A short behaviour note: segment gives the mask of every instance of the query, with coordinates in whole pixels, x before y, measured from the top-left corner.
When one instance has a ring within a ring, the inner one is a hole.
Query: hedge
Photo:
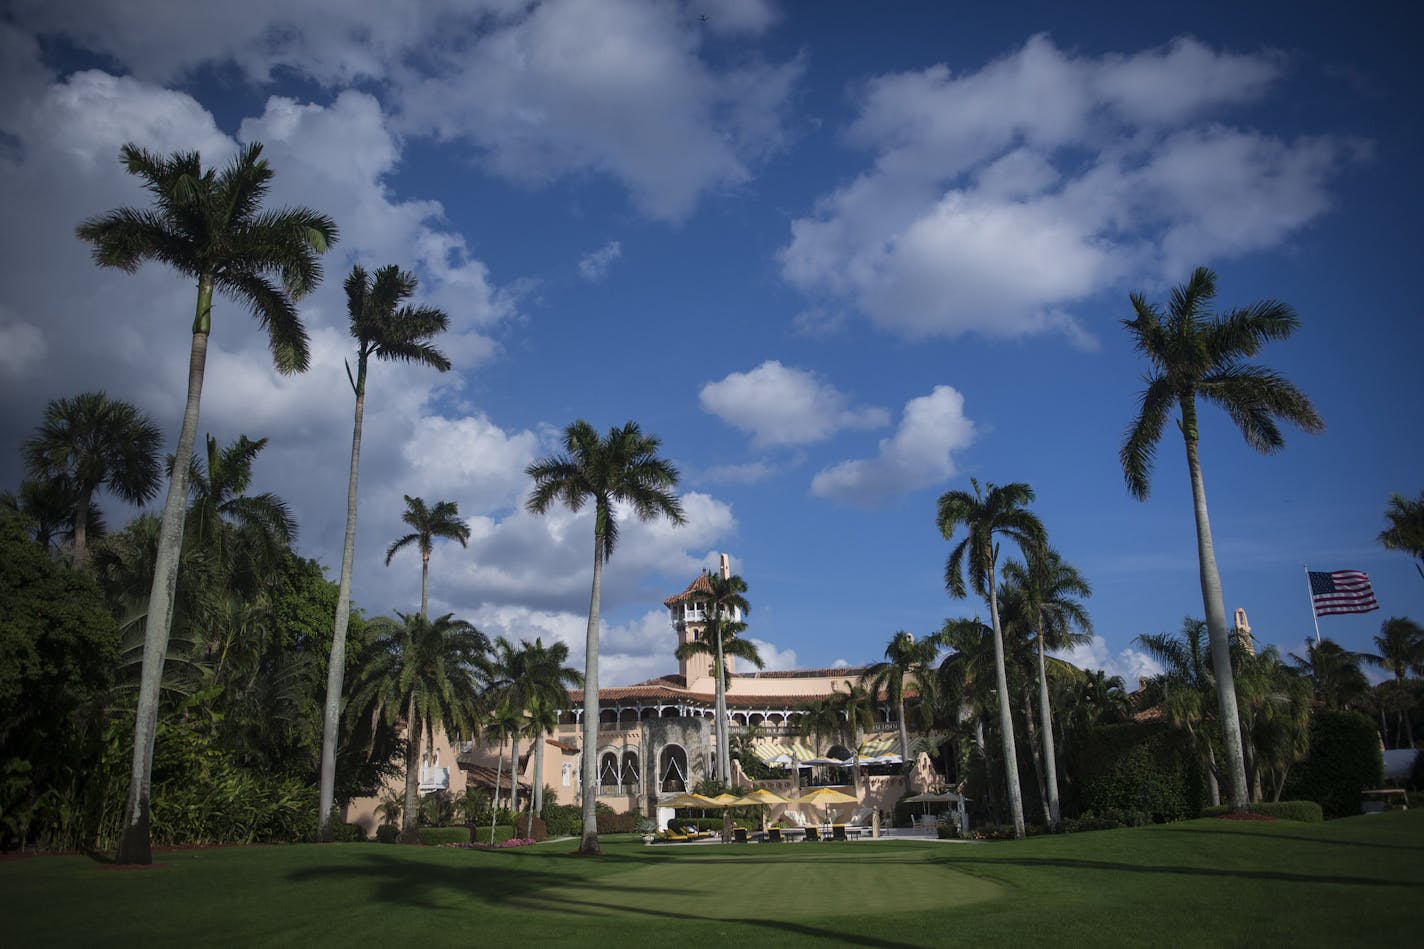
[[[420,843],[427,845],[436,845],[448,843],[471,843],[471,831],[469,827],[464,825],[448,827],[423,827],[418,830]]]
[[[1316,823],[1325,821],[1321,805],[1313,801],[1292,800],[1275,802],[1258,802],[1250,806],[1250,812],[1283,820]],[[1232,812],[1232,807],[1225,805],[1205,808],[1202,813],[1202,817],[1220,817]]]
[[[1383,773],[1383,760],[1375,727],[1371,720],[1359,712],[1322,710],[1313,715],[1310,727],[1310,751],[1306,759],[1294,767],[1284,789],[1285,795],[1294,800],[1314,801],[1321,805],[1327,820],[1361,813],[1362,789],[1379,786]]]
[[[1083,815],[1116,813],[1124,815],[1144,814],[1159,823],[1197,817],[1203,802],[1203,781],[1200,763],[1186,735],[1158,723],[1133,723],[1099,726],[1088,734],[1075,755],[1080,782],[1080,807]]]
[[[481,826],[475,826],[468,829],[469,835],[458,842],[490,843],[490,825]],[[497,825],[495,829],[494,843],[501,843],[514,837],[522,836],[522,832],[517,832],[515,827],[511,825]]]

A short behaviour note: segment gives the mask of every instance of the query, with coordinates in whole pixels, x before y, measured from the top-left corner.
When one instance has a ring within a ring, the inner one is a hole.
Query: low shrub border
[[[1325,820],[1321,804],[1311,801],[1281,801],[1279,802],[1261,802],[1250,805],[1250,813],[1282,820],[1287,820],[1311,823],[1321,823]],[[1223,805],[1203,808],[1202,817],[1225,817],[1232,813],[1232,808]]]
[[[456,843],[469,843],[472,839],[470,829],[464,825],[454,827],[427,827],[419,829],[419,838],[421,843],[425,845],[434,845]]]

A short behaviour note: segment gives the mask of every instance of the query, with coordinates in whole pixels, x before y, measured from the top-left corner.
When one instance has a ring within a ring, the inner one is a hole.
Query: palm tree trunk
[[[599,721],[598,658],[598,626],[603,554],[602,537],[595,530],[595,555],[588,624],[586,635],[586,664],[584,688],[583,741],[582,779],[583,783],[583,829],[578,854],[597,855],[601,853],[598,839],[596,810],[598,786],[597,763],[597,745]]]
[[[1048,817],[1051,829],[1056,832],[1061,824],[1061,808],[1058,788],[1055,740],[1050,703],[1050,696],[1046,675],[1043,632],[1040,627],[1038,638],[1038,671],[1040,698],[1040,704],[1049,809]]]
[[[519,766],[518,746],[519,742],[518,732],[516,730],[511,737],[511,744],[510,796],[509,797],[511,814],[517,813],[518,802],[517,793],[517,785]]]
[[[1181,402],[1183,430],[1194,505],[1198,545],[1200,580],[1217,686],[1219,713],[1226,763],[1227,782],[1230,805],[1235,812],[1249,811],[1248,792],[1244,761],[1243,746],[1220,577],[1215,558],[1199,455],[1194,400],[1186,396]]]
[[[1036,786],[1039,795],[1040,813],[1045,822],[1049,819],[1049,811],[1043,761],[1035,723],[1034,711],[1030,693],[1026,689],[1023,695],[1023,709],[1031,752],[1031,760],[1034,767]]]
[[[1026,836],[1016,754],[1016,747],[1010,707],[1006,671],[1005,651],[1000,623],[994,574],[994,558],[989,557],[989,567],[990,607],[994,637],[996,685],[998,690],[998,706],[1004,761],[1007,794],[1015,837],[1020,840]]]
[[[717,655],[716,666],[716,701],[718,757],[718,780],[724,787],[730,784],[730,760],[728,744],[729,740],[725,694],[726,690],[722,634],[719,617],[717,621],[716,644]]]
[[[908,732],[905,717],[905,708],[903,696],[903,681],[897,706],[897,710],[902,759],[902,767],[910,767]]]
[[[1212,806],[1220,806],[1220,789],[1216,774],[1217,768],[1214,749],[1208,747],[1208,767],[1207,771],[1209,798]]]
[[[160,687],[171,628],[186,509],[189,467],[197,429],[209,334],[212,284],[208,277],[199,281],[197,310],[191,346],[187,399],[161,524],[154,573],[145,625],[145,642],[136,715],[129,793],[115,862],[122,864],[152,864],[149,821],[152,764]]]
[[[990,769],[990,758],[988,746],[985,735],[983,715],[975,715],[975,744],[977,753],[984,765],[985,777],[985,790],[986,806],[994,823],[1000,823],[997,797],[994,790],[993,779]]]
[[[503,759],[504,755],[503,746],[503,736],[501,736],[497,757],[497,767],[496,780],[494,784],[492,801],[489,842],[492,846],[495,842],[495,830],[498,819]]]
[[[421,742],[421,727],[416,717],[416,704],[414,692],[408,702],[407,727],[407,760],[403,822],[401,838],[404,843],[414,843],[418,841],[419,794],[418,788]]]
[[[429,554],[422,551],[422,577],[421,610],[420,615],[424,618],[428,618],[428,574]]]
[[[349,475],[345,533],[335,614],[334,630],[329,659],[323,726],[319,792],[318,841],[325,842],[331,839],[330,819],[334,798],[335,764],[349,616],[357,510],[359,460],[363,422],[366,357],[363,351],[359,358],[355,388],[355,410]]]
[[[76,569],[83,569],[87,564],[88,559],[87,550],[87,525],[89,509],[92,497],[92,489],[87,483],[82,486],[76,501],[76,512],[74,522],[74,534],[72,558],[72,566]]]
[[[536,731],[534,738],[535,748],[533,767],[534,771],[534,784],[532,789],[533,801],[531,810],[533,814],[542,815],[544,803],[543,786],[543,763],[545,744],[542,729]]]

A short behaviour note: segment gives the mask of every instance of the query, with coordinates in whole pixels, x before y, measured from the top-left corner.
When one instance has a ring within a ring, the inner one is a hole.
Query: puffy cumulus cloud
[[[880,440],[878,457],[844,461],[823,470],[812,479],[812,493],[823,498],[868,507],[891,495],[914,490],[947,480],[956,470],[953,453],[970,445],[975,437],[975,425],[964,413],[964,397],[951,386],[938,386],[928,395],[915,398],[907,403],[899,426],[893,436]]]
[[[888,412],[878,407],[852,407],[847,396],[809,371],[784,366],[778,361],[770,360],[745,373],[733,372],[721,380],[704,384],[699,393],[699,402],[703,410],[752,435],[755,443],[762,445],[799,445],[822,441],[842,429],[880,428],[889,422]]]
[[[579,262],[578,267],[581,277],[591,282],[597,282],[603,278],[614,261],[622,256],[621,243],[615,240],[608,242],[598,249],[583,256]]]
[[[1090,643],[1052,654],[1085,670],[1102,670],[1110,676],[1121,676],[1128,692],[1137,689],[1139,681],[1163,673],[1163,667],[1148,654],[1128,647],[1113,653],[1103,636],[1093,635]]]
[[[749,641],[757,647],[758,652],[764,663],[764,670],[769,671],[790,670],[798,668],[796,652],[792,648],[782,649],[767,641],[749,637]],[[755,667],[743,663],[740,671],[746,672],[755,671]]]
[[[909,338],[975,333],[998,338],[1057,331],[1079,346],[1093,346],[1092,334],[1071,316],[1074,303],[1129,281],[1174,279],[1195,262],[1273,247],[1329,208],[1329,180],[1365,152],[1360,143],[1322,136],[1287,140],[1203,120],[1266,97],[1285,66],[1282,55],[1270,52],[1244,54],[1216,51],[1189,37],[1136,54],[1080,57],[1061,51],[1045,36],[1034,36],[1020,49],[974,72],[956,76],[945,66],[875,78],[860,89],[859,114],[846,132],[847,143],[873,152],[871,168],[819,200],[812,214],[793,221],[790,242],[779,252],[783,276],[815,301],[809,314],[852,307],[883,328]]]
[[[737,65],[717,69],[701,58],[701,22],[677,5],[636,0],[546,0],[457,44],[436,44],[417,70],[400,70],[394,83],[407,129],[470,143],[484,155],[488,167],[504,177],[536,184],[589,170],[620,181],[642,213],[672,221],[686,216],[703,193],[747,181],[752,162],[785,144],[784,118],[792,88],[803,72],[803,62],[765,63],[744,56]]]

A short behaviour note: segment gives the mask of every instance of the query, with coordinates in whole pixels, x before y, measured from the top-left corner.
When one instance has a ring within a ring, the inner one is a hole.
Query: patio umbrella
[[[858,798],[833,788],[822,787],[805,794],[798,799],[798,803],[807,804],[826,807],[828,818],[831,814],[830,805],[834,804],[859,803]]]
[[[690,793],[682,793],[666,800],[656,802],[657,806],[676,809],[683,808],[710,808],[722,806],[714,802],[712,798]]]
[[[735,804],[745,806],[785,804],[790,803],[787,799],[765,788],[759,788],[736,800]],[[764,831],[765,829],[765,812],[763,812],[762,821]]]

